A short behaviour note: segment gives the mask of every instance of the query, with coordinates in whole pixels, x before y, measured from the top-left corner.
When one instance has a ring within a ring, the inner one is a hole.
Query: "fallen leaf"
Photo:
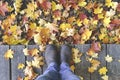
[[[13,58],[13,56],[14,52],[10,49],[6,51],[4,55],[5,59],[8,59],[6,60],[11,59]]]
[[[34,49],[30,49],[28,52],[28,53],[30,56],[34,56],[38,55],[39,51],[37,48],[32,48]]]
[[[101,77],[103,80],[109,80],[107,75],[105,75]]]
[[[109,70],[105,67],[103,67],[98,70],[100,71],[98,71],[100,75],[106,75],[106,74],[108,71]]]
[[[14,4],[14,8],[16,12],[16,14],[21,11],[20,10],[22,4],[22,0],[16,0]]]
[[[64,7],[60,4],[56,4],[53,0],[52,3],[52,11],[58,10],[62,10],[63,8]]]
[[[73,61],[76,63],[80,63],[82,61],[80,59],[82,55],[82,53],[80,53],[79,49],[73,48],[72,47],[73,57]]]
[[[101,46],[100,42],[93,42],[91,46],[91,49],[96,52],[100,52],[101,50]]]
[[[107,7],[111,7],[112,5],[112,0],[105,0],[105,4]]]
[[[41,44],[40,46],[39,44],[39,49],[41,52],[45,51],[45,45]]]
[[[22,50],[24,51],[23,52],[25,56],[30,55],[28,53],[28,49],[26,48]]]
[[[105,58],[106,61],[108,62],[112,62],[113,60],[113,58],[109,55],[108,54]]]
[[[117,7],[117,11],[120,12],[120,2]]]
[[[24,71],[25,77],[26,75],[26,80],[29,79],[27,80],[31,79],[32,79],[32,80],[36,78],[37,74],[34,72],[32,67],[27,66]]]
[[[19,63],[18,65],[18,69],[22,69],[26,66],[22,63]]]
[[[75,66],[73,65],[71,65],[70,68],[74,73],[75,70]]]
[[[66,31],[66,30],[71,28],[71,25],[68,23],[62,23],[61,25],[60,23],[60,28],[62,31]]]
[[[88,67],[88,72],[92,73],[95,72],[96,68],[94,67]]]
[[[103,21],[103,25],[106,27],[109,26],[110,21],[111,23],[110,17],[105,17]]]
[[[53,32],[54,31],[58,32],[58,29],[56,24],[52,23],[49,23],[49,22],[45,24],[46,28],[48,28],[49,29],[52,34]]]
[[[94,14],[98,14],[102,13],[103,9],[103,8],[98,7],[94,9]]]
[[[46,10],[51,9],[52,4],[50,4],[52,3],[46,0],[39,0],[40,4],[40,7],[42,7],[42,9]]]
[[[34,60],[32,62],[32,66],[38,68],[42,68],[40,67],[44,65],[44,64],[42,55],[41,57],[36,56],[35,58],[34,56]]]
[[[0,5],[0,15],[5,16],[5,13],[9,11],[7,7],[7,3],[2,3],[2,5]]]
[[[79,0],[78,5],[78,6],[83,7],[85,7],[87,3],[85,0]]]

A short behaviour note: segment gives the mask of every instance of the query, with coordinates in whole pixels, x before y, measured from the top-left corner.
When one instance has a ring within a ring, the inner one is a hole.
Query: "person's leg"
[[[62,62],[60,68],[61,69],[60,72],[62,80],[80,80],[80,78],[74,74],[71,70],[69,66],[70,65],[64,62]]]
[[[58,65],[56,63],[53,63],[49,64],[48,68],[46,70],[43,74],[43,75],[38,76],[36,80],[60,80],[59,69]]]
[[[46,62],[48,66],[48,67],[43,74],[43,75],[38,76],[36,79],[37,80],[60,80],[59,68],[58,64],[59,66],[59,61],[58,63],[59,57],[58,58],[59,55],[57,51],[57,48],[53,45],[48,45],[47,47],[46,45],[45,58]]]
[[[60,72],[62,80],[80,80],[80,78],[74,74],[71,70],[69,66],[71,59],[72,55],[72,51],[70,47],[66,45],[63,45],[61,48],[61,54],[60,52],[61,58],[61,63],[60,68]]]

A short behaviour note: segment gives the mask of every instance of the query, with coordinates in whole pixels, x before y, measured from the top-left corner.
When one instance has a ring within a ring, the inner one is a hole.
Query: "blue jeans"
[[[68,64],[63,62],[62,64],[61,62],[60,69],[59,71],[59,66],[55,63],[51,63],[43,74],[43,75],[38,76],[36,80],[80,80],[80,78],[73,73],[70,68]]]

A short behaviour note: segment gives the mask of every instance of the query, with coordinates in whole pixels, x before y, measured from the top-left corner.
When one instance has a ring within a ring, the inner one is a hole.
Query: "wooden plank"
[[[43,67],[43,73],[44,73],[48,66],[46,63],[46,61],[44,60],[45,63]],[[43,57],[45,58],[45,52],[43,52]]]
[[[109,76],[109,80],[120,80],[120,62],[117,61],[120,60],[120,45],[114,44],[108,44],[107,47],[107,54],[113,57],[113,61],[111,63],[107,63],[107,66],[109,70],[108,74]]]
[[[4,55],[4,54],[9,48],[9,46],[5,45],[0,45],[0,70],[1,68],[0,73],[0,80],[9,80],[10,78],[10,71],[9,73],[10,69],[9,64],[9,60],[5,60]]]
[[[18,76],[23,77],[24,77],[24,75],[23,70],[18,70],[18,64],[21,63],[25,64],[25,57],[23,53],[24,46],[20,45],[16,45],[14,46],[10,46],[10,47],[14,52],[14,57],[15,58],[11,59],[11,65],[12,71],[11,69],[12,75],[12,80],[17,80]]]
[[[104,44],[100,45],[102,46],[102,51],[98,53],[98,57],[99,58],[95,59],[101,62],[100,67],[106,67],[106,63],[105,59],[106,53],[106,45]],[[98,70],[96,71],[95,72],[91,74],[91,80],[101,80],[101,76],[99,75]]]
[[[90,63],[86,60],[86,52],[90,47],[90,45],[88,44],[84,44],[86,45],[75,45],[75,48],[77,48],[81,51],[80,52],[84,53],[83,54],[81,58],[81,62],[80,63],[75,65],[76,66],[75,73],[77,75],[83,77],[83,80],[90,80],[90,73],[88,71],[88,67],[90,67]]]
[[[39,50],[39,46],[37,45],[30,45],[26,46],[28,49],[29,50],[30,49],[34,49],[35,48]],[[42,69],[34,68],[34,71],[39,74],[42,74]],[[27,61],[32,61],[33,59],[33,57],[29,56],[27,56]]]

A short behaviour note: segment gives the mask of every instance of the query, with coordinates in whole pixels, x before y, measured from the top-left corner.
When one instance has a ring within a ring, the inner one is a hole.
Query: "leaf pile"
[[[82,0],[32,0],[25,0],[27,1],[20,0],[16,0],[12,2],[9,2],[12,4],[9,4],[6,0],[4,1],[0,1],[0,14],[1,18],[0,23],[0,28],[1,34],[0,32],[1,41],[0,39],[1,44],[10,44],[8,45],[17,44],[26,44],[24,45],[31,44],[47,44],[51,43],[62,44],[66,43],[77,44],[92,43],[92,41],[99,41],[102,43],[115,43],[119,44],[120,42],[120,3],[110,0],[101,1],[91,0],[87,2],[88,1]]]

